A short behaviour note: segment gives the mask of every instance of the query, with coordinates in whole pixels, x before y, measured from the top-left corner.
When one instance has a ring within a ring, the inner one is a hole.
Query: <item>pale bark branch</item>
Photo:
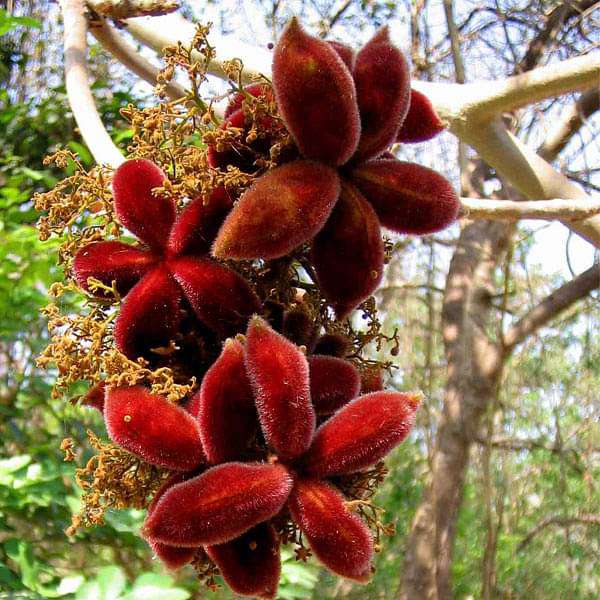
[[[561,312],[586,296],[592,291],[600,288],[600,264],[596,264],[553,292],[507,330],[503,337],[503,351],[506,356],[513,348],[555,317]]]
[[[163,15],[174,11],[179,8],[179,3],[175,0],[87,0],[86,4],[95,11],[102,15],[116,19],[123,19],[145,15]]]
[[[532,219],[553,220],[581,220],[600,213],[600,197],[587,200],[579,200],[561,199],[518,201],[478,199],[463,197],[461,201],[461,216],[473,219],[508,220]]]
[[[473,118],[492,118],[499,113],[511,111],[530,104],[577,90],[582,90],[600,85],[600,57],[596,52],[534,69],[528,72],[510,77],[493,85],[486,84],[484,89],[478,90],[470,100],[471,106],[467,107]],[[473,84],[479,86],[483,84]]]
[[[166,46],[176,45],[179,41],[188,45],[194,36],[195,28],[193,24],[177,14],[155,17],[145,17],[128,19],[125,24],[127,29],[135,39],[160,54]],[[209,66],[209,74],[224,78],[223,62],[235,58],[242,59],[244,63],[243,81],[248,82],[260,74],[269,75],[271,68],[271,53],[266,50],[241,42],[233,36],[221,36],[212,31],[208,38],[217,51],[218,56]],[[198,53],[192,55],[199,59]]]
[[[522,551],[533,539],[536,535],[549,526],[555,525],[562,527],[568,527],[574,525],[600,525],[600,514],[583,514],[581,515],[572,517],[564,516],[554,516],[545,518],[528,533],[519,544],[517,548],[517,552]]]
[[[64,23],[64,56],[66,89],[69,102],[79,129],[83,139],[97,163],[116,167],[122,163],[125,159],[108,134],[97,111],[90,87],[86,61],[87,47],[86,39],[87,27],[83,0],[60,0]]]
[[[131,45],[119,34],[115,28],[110,25],[106,21],[102,20],[90,26],[90,31],[103,48],[132,72],[152,85],[156,85],[159,69],[147,60]],[[171,100],[177,100],[186,96],[186,91],[182,86],[175,82],[171,81],[165,88],[166,93]]]
[[[470,124],[458,121],[451,126],[454,133],[477,151],[481,158],[496,170],[499,175],[507,180],[526,197],[543,200],[557,198],[586,200],[590,198],[582,188],[569,180],[509,132],[500,121],[500,119],[489,123]],[[581,221],[565,222],[568,227],[596,246],[600,248],[600,216],[593,216]]]

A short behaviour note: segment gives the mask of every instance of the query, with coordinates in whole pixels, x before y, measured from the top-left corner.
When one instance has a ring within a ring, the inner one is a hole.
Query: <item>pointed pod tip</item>
[[[370,42],[390,42],[390,30],[388,25],[384,25],[375,33]]]
[[[411,409],[415,412],[419,407],[425,398],[423,392],[419,391],[411,392],[405,394],[406,399],[407,403]]]
[[[269,325],[259,314],[254,314],[249,321],[248,330],[253,329],[270,329]]]

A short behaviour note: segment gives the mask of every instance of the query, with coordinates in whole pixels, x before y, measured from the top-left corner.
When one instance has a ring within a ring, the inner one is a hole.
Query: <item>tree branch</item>
[[[563,115],[561,119],[543,143],[538,149],[538,155],[549,162],[553,161],[566,146],[575,133],[581,128],[589,117],[595,112],[600,109],[600,89],[591,89],[582,94]]]
[[[179,3],[175,0],[87,0],[87,4],[95,11],[104,16],[115,19],[122,19],[145,15],[163,15],[174,11],[179,8]]]
[[[175,45],[180,41],[185,44],[189,44],[194,36],[195,28],[193,24],[177,14],[170,14],[165,16],[128,19],[125,23],[127,29],[135,39],[161,55],[165,46]],[[233,36],[221,36],[212,31],[209,37],[211,43],[217,50],[218,56],[209,66],[209,73],[219,77],[224,78],[223,62],[235,58],[241,58],[244,62],[243,82],[248,83],[261,74],[269,75],[271,68],[271,53],[266,50],[243,43]],[[199,59],[198,52],[192,55]]]
[[[90,88],[86,60],[87,46],[86,42],[87,22],[84,13],[84,0],[60,0],[64,23],[64,48],[65,78],[68,99],[76,121],[83,139],[97,163],[116,167],[124,161],[124,157],[109,136],[98,114]]]
[[[502,351],[506,356],[515,346],[523,341],[530,335],[577,301],[583,298],[596,289],[600,288],[600,264],[596,264],[553,292],[518,321],[510,327],[503,337],[503,346]]]
[[[461,216],[474,219],[505,220],[535,219],[552,220],[581,220],[600,213],[600,197],[587,200],[575,200],[561,199],[518,201],[478,199],[463,197],[461,201]]]
[[[510,77],[491,86],[487,83],[484,90],[481,84],[473,84],[480,88],[472,91],[474,95],[470,102],[470,106],[466,107],[475,119],[490,118],[503,112],[507,112],[543,100],[577,90],[581,90],[597,86],[600,82],[600,57],[595,52],[585,55],[534,69],[528,72]]]
[[[143,57],[139,53],[134,47],[127,43],[114,27],[110,26],[106,21],[102,19],[91,26],[90,31],[104,49],[110,53],[128,69],[135,74],[152,85],[156,85],[159,69]],[[167,95],[173,100],[177,100],[186,96],[186,90],[180,85],[172,80],[165,88]]]
[[[574,517],[558,516],[554,516],[543,519],[542,521],[531,530],[527,534],[519,544],[517,548],[517,552],[522,551],[533,539],[536,535],[549,526],[554,525],[565,527],[573,525],[596,525],[600,524],[600,515],[596,514],[584,514]]]
[[[526,197],[543,200],[557,198],[585,200],[589,198],[582,188],[572,182],[515,137],[506,129],[500,120],[476,124],[458,120],[452,124],[451,129],[460,138],[476,150],[482,159],[495,169],[499,175],[507,180]],[[581,221],[565,222],[568,227],[598,247],[600,247],[600,216],[594,216]]]
[[[544,25],[528,45],[527,51],[523,58],[517,67],[516,72],[525,72],[533,69],[556,42],[556,39],[565,23],[580,16],[597,2],[597,0],[567,0],[560,3],[548,13]]]

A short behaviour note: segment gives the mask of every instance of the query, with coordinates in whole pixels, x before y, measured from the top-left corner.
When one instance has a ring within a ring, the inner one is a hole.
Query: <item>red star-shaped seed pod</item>
[[[215,234],[233,203],[224,188],[219,188],[208,198],[196,198],[177,216],[175,203],[170,199],[153,194],[153,189],[164,185],[167,176],[148,159],[127,160],[116,170],[112,182],[116,213],[121,223],[146,245],[142,249],[117,241],[103,241],[91,243],[80,250],[74,260],[75,277],[81,287],[89,292],[88,278],[93,277],[109,287],[115,281],[117,290],[125,298],[115,325],[115,339],[118,349],[131,358],[147,355],[152,348],[166,346],[177,333],[181,317],[181,306],[184,299],[189,303],[198,319],[210,329],[225,337],[243,329],[249,316],[261,307],[258,298],[239,274],[209,258],[208,253]],[[101,290],[95,292],[99,297],[106,293]]]
[[[409,70],[403,55],[390,41],[387,26],[380,30],[356,55],[343,44],[333,43],[308,35],[294,18],[283,33],[275,48],[273,63],[273,89],[279,112],[302,157],[265,173],[243,194],[220,228],[212,249],[213,256],[235,259],[278,259],[313,238],[312,259],[321,290],[340,319],[345,317],[377,288],[382,276],[384,256],[380,226],[401,233],[426,234],[443,229],[457,218],[459,201],[449,182],[433,170],[418,165],[380,157],[400,135],[408,141],[429,138],[442,125],[427,100],[415,91],[411,96]],[[248,92],[257,95],[265,92],[261,89]]]
[[[150,507],[142,533],[166,564],[175,568],[190,561],[199,547],[203,547],[233,591],[239,594],[275,598],[281,565],[276,525],[283,519],[293,519],[319,560],[334,573],[364,583],[370,577],[373,548],[372,534],[361,518],[349,510],[344,495],[334,482],[336,477],[358,472],[378,462],[406,437],[412,425],[418,402],[414,395],[383,391],[359,396],[360,377],[351,363],[335,357],[313,356],[308,360],[300,349],[258,317],[252,318],[243,344],[237,340],[227,340],[222,353],[205,376],[200,389],[186,410],[140,388],[107,389],[104,410],[109,435],[115,442],[149,462],[181,471],[161,488]],[[316,429],[317,415],[335,412]]]

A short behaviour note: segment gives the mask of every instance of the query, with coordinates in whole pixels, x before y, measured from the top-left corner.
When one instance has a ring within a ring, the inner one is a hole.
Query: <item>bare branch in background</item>
[[[564,112],[561,119],[545,140],[538,150],[538,154],[547,161],[552,161],[566,146],[574,134],[578,132],[589,117],[600,109],[600,89],[591,89],[582,94],[573,105]]]
[[[529,532],[519,544],[517,548],[517,552],[522,551],[533,539],[536,535],[549,526],[553,525],[563,527],[568,527],[572,525],[596,525],[600,524],[600,514],[585,514],[574,517],[556,516],[548,517],[544,519],[534,528]]]
[[[505,355],[509,354],[515,346],[523,341],[531,334],[547,323],[564,310],[568,308],[576,301],[585,297],[591,292],[600,288],[600,264],[596,264],[553,292],[507,330],[504,335],[503,351]]]
[[[138,76],[152,85],[156,85],[159,69],[147,60],[117,32],[115,28],[111,26],[104,19],[94,23],[89,30],[103,47],[128,69]],[[173,100],[182,99],[186,94],[186,90],[180,85],[172,80],[165,88],[168,96]]]
[[[124,157],[109,136],[103,124],[97,111],[90,87],[86,61],[87,49],[86,37],[87,31],[87,25],[83,0],[60,0],[64,23],[64,51],[65,75],[67,94],[71,108],[83,139],[97,163],[117,167],[124,161]]]

